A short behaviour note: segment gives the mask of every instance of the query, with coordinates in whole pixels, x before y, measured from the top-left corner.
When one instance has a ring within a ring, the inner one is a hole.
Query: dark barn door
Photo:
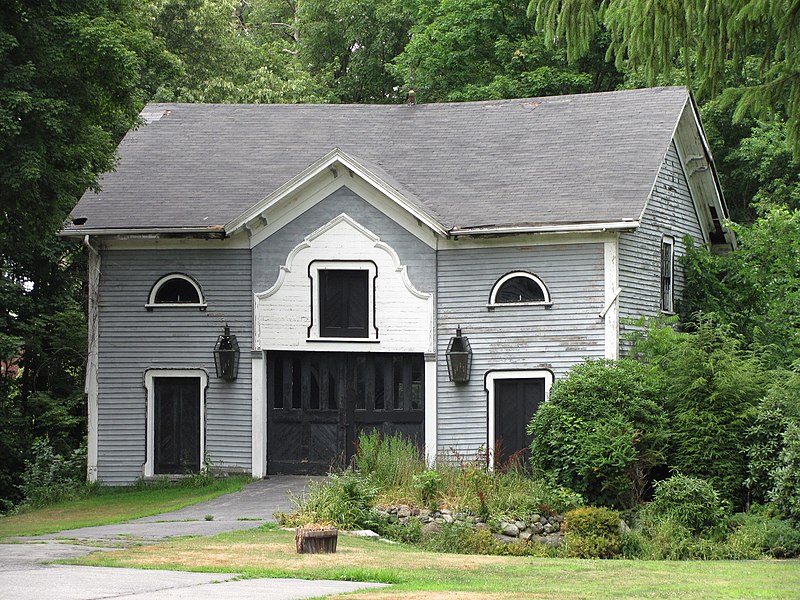
[[[494,437],[495,441],[495,464],[502,464],[518,451],[523,464],[528,465],[530,453],[529,447],[532,439],[527,433],[527,426],[540,404],[544,401],[545,387],[545,379],[497,379],[495,383],[494,397],[495,425]]]
[[[196,377],[156,377],[154,383],[154,474],[173,474],[200,471],[200,379]]]
[[[280,352],[268,354],[268,370],[267,453],[269,473],[319,474],[327,472],[331,466],[342,467],[352,457],[359,434],[376,429],[387,435],[398,433],[415,440],[420,447],[424,441],[424,360],[421,354],[397,354]]]

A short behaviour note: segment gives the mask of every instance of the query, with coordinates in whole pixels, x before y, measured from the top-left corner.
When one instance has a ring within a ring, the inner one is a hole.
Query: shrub
[[[414,475],[413,480],[413,484],[418,492],[423,504],[433,509],[436,507],[438,496],[442,490],[444,481],[440,473],[435,470],[430,469]]]
[[[593,507],[589,506],[572,510],[566,514],[564,523],[566,552],[570,556],[580,558],[612,558],[621,552],[621,518],[619,513],[604,507]]]
[[[85,482],[86,464],[86,447],[82,446],[74,451],[70,456],[66,458],[55,452],[47,437],[38,438],[33,442],[30,452],[32,458],[25,461],[25,469],[21,476],[22,481],[20,488],[24,495],[24,503],[35,507],[39,507],[76,497],[86,488]]]
[[[774,487],[769,495],[781,512],[797,523],[800,523],[800,425],[790,422],[783,436],[783,449],[780,454],[780,465],[774,472]]]
[[[355,469],[363,474],[369,475],[376,486],[383,490],[398,490],[407,495],[414,495],[414,476],[426,470],[426,463],[419,449],[413,441],[400,435],[383,436],[379,431],[375,430],[367,434],[361,433],[359,437],[356,453],[353,460]]]
[[[293,498],[294,512],[290,514],[279,514],[279,520],[283,526],[298,526],[310,523],[330,524],[345,529],[359,529],[374,520],[371,510],[378,491],[369,478],[349,471],[340,474],[332,474],[324,481],[319,483],[311,482],[307,493],[299,498]]]
[[[729,500],[737,507],[743,507],[746,499],[747,457],[742,451],[742,442],[746,436],[753,408],[760,399],[766,386],[765,375],[760,362],[752,355],[742,350],[741,343],[727,328],[706,322],[690,335],[684,336],[678,347],[673,350],[663,365],[663,372],[666,379],[666,404],[671,424],[670,464],[680,473],[707,480],[725,499]]]
[[[647,489],[651,470],[664,464],[668,435],[666,414],[656,401],[657,391],[645,367],[633,360],[625,359],[619,361],[591,360],[573,368],[567,377],[554,385],[548,402],[541,406],[531,422],[528,431],[534,436],[531,446],[533,467],[553,478],[555,482],[580,493],[589,503],[627,508],[635,506],[641,501]]]
[[[737,513],[732,520],[735,527],[732,536],[737,535],[751,540],[752,545],[762,552],[776,558],[794,558],[800,556],[800,529],[788,521],[769,515],[767,511],[757,507],[747,513]]]
[[[719,495],[712,485],[706,481],[698,478],[681,475],[675,475],[666,480],[654,484],[655,488],[654,498],[645,508],[642,513],[645,519],[649,518],[654,520],[666,517],[686,528],[692,534],[701,533],[718,526],[722,523],[726,514],[725,506]]]

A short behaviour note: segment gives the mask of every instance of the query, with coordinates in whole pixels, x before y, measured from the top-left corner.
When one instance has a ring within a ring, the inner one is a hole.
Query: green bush
[[[643,517],[654,519],[668,518],[685,527],[692,534],[702,533],[723,524],[726,514],[725,503],[721,500],[720,496],[710,483],[698,478],[681,475],[675,475],[666,480],[654,484],[655,489],[654,498],[645,508],[642,512]]]
[[[730,500],[737,509],[745,505],[746,498],[747,458],[742,448],[751,420],[752,410],[761,398],[767,385],[767,377],[761,364],[753,355],[743,350],[740,340],[727,328],[710,323],[700,324],[695,332],[682,337],[680,342],[665,359],[659,360],[666,387],[664,391],[671,424],[669,463],[675,470],[683,474],[707,480],[726,500]]]
[[[551,392],[549,401],[540,407],[527,429],[532,436],[532,463],[535,469],[546,474],[559,484],[576,491],[593,504],[629,508],[639,504],[647,491],[651,470],[666,464],[665,451],[667,447],[668,431],[666,414],[657,402],[658,394],[648,370],[634,360],[624,359],[619,361],[591,360],[574,367],[565,379],[556,382]]]
[[[570,511],[565,515],[564,528],[566,533],[564,542],[567,554],[572,557],[583,558],[612,558],[620,553],[622,545],[621,532],[621,517],[619,513],[604,507],[596,507],[588,506]]]
[[[366,523],[373,522],[372,509],[377,493],[377,489],[369,478],[349,471],[340,474],[332,474],[323,482],[311,482],[307,493],[299,498],[293,498],[294,512],[289,514],[279,514],[279,520],[282,525],[292,527],[311,523],[328,524],[347,529],[362,529]]]
[[[780,466],[773,471],[774,479],[774,487],[769,495],[771,499],[782,512],[796,523],[800,523],[800,425],[790,422],[783,436],[783,448],[780,454]]]
[[[414,484],[414,476],[426,470],[426,463],[419,449],[413,441],[401,435],[383,436],[379,431],[375,430],[366,434],[362,432],[359,436],[356,453],[353,460],[355,469],[361,473],[370,476],[375,485],[382,490],[396,490],[402,494],[413,497],[415,493]]]
[[[26,460],[20,488],[24,496],[24,503],[31,506],[39,507],[80,496],[87,489],[86,480],[86,447],[82,446],[74,451],[66,458],[55,452],[47,437],[35,439],[30,451],[31,458]]]
[[[739,513],[733,516],[734,531],[731,535],[737,535],[752,540],[752,545],[762,552],[776,558],[791,558],[800,557],[800,529],[789,521],[769,515],[767,511],[757,507],[746,513]]]
[[[413,478],[413,484],[419,495],[424,505],[435,510],[437,503],[437,499],[443,488],[444,481],[440,473],[434,469],[429,469],[417,474]]]

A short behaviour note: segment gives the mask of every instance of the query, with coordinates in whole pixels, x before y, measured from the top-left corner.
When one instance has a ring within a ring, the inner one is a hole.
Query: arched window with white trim
[[[525,305],[538,305],[551,306],[552,302],[547,287],[541,279],[532,273],[521,271],[505,274],[493,286],[487,306],[491,308],[510,305],[516,306]]]
[[[158,280],[151,289],[146,306],[150,310],[156,307],[197,307],[204,310],[207,305],[199,284],[192,278],[186,275],[178,273],[171,273]]]

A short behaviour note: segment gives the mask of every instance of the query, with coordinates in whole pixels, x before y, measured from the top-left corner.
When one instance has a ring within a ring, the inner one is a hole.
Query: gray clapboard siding
[[[252,324],[252,302],[250,254],[248,250],[103,250],[99,302],[100,315],[98,385],[98,477],[107,484],[127,484],[142,475],[146,444],[146,391],[144,387],[144,372],[151,368],[176,368],[203,369],[210,375],[206,396],[206,451],[216,467],[249,469],[251,452],[251,392],[249,355]],[[205,311],[189,307],[160,307],[148,312],[144,307],[153,284],[165,274],[179,272],[193,277],[201,287],[208,305]],[[239,341],[242,351],[238,379],[234,382],[225,382],[215,377],[212,349],[225,323],[229,323]]]
[[[604,249],[602,243],[588,243],[523,247],[452,250],[440,251],[438,257],[438,346],[437,351],[438,449],[443,455],[455,451],[470,458],[487,440],[487,398],[484,388],[484,376],[490,370],[529,369],[550,369],[557,378],[576,363],[587,357],[602,357],[604,353],[604,322],[598,316],[604,305]],[[542,306],[500,307],[490,310],[486,307],[492,287],[501,276],[516,270],[533,272],[547,285],[554,306],[548,308]],[[473,361],[470,383],[454,384],[449,381],[445,359],[446,348],[458,324],[469,339],[473,352]]]
[[[660,314],[661,290],[661,242],[664,235],[672,236],[674,240],[674,295],[677,302],[685,285],[685,278],[678,259],[686,253],[685,235],[689,235],[699,244],[703,243],[702,231],[685,175],[673,141],[670,146],[657,178],[654,188],[641,220],[640,226],[635,232],[621,234],[619,242],[619,280],[622,291],[619,298],[622,341],[623,351],[627,346],[623,336],[632,330],[631,320],[644,316],[649,318]]]
[[[435,262],[435,251],[430,247],[347,187],[342,187],[270,236],[252,249],[252,271],[253,291],[260,292],[268,289],[276,282],[281,265],[285,265],[289,252],[302,242],[304,238],[342,213],[346,213],[361,225],[377,235],[397,252],[403,265],[407,265],[407,273],[412,283],[418,290],[431,293],[435,290],[436,281]],[[346,255],[334,258],[347,259]]]

